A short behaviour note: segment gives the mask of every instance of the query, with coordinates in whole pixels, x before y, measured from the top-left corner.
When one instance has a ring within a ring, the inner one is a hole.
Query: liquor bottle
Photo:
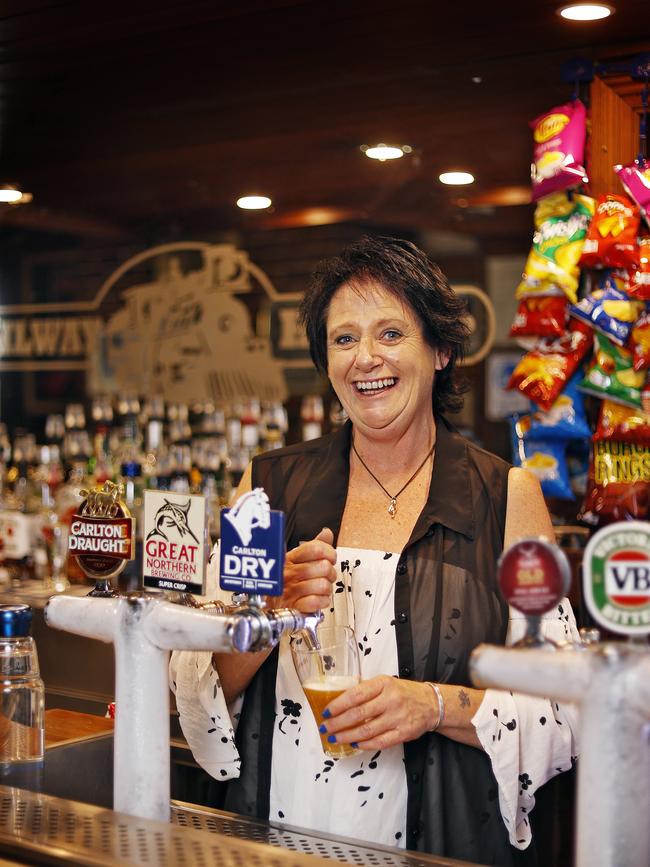
[[[323,401],[321,395],[309,395],[302,398],[300,415],[302,424],[302,440],[306,441],[320,437],[322,434],[322,426],[324,415]]]

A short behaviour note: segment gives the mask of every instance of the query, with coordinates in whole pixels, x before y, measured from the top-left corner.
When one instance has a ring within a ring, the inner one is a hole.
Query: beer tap
[[[314,635],[320,612],[310,616],[289,608],[267,609],[262,593],[281,596],[284,553],[284,515],[268,510],[268,499],[257,489],[254,506],[267,506],[260,519],[261,530],[270,529],[269,539],[263,534],[256,536],[253,548],[239,538],[220,555],[230,557],[222,574],[222,588],[249,591],[239,595],[233,606],[211,603],[175,604],[162,593],[146,591],[109,596],[57,596],[50,599],[45,610],[45,620],[49,626],[114,644],[116,662],[114,770],[114,809],[140,817],[169,820],[170,802],[169,697],[168,673],[169,654],[173,649],[224,653],[258,651],[273,647],[285,634],[307,629]],[[105,514],[75,515],[79,526],[73,531],[71,548],[83,568],[87,565],[96,573],[98,562],[111,576],[131,550],[132,521],[119,511],[112,515],[113,488],[84,492],[86,502],[97,503]],[[166,500],[163,508],[173,508],[173,495],[165,494]],[[258,580],[246,576],[257,571],[262,577]],[[191,505],[182,501],[187,516]],[[224,571],[231,585],[224,587]],[[202,538],[199,529],[191,538]]]
[[[612,524],[599,530],[587,544],[583,562],[583,599],[594,620],[607,630],[628,636],[628,642],[598,642],[595,633],[586,637],[590,640],[549,653],[547,647],[529,646],[518,649],[481,645],[473,651],[469,671],[475,686],[510,689],[580,705],[579,755],[578,762],[576,867],[637,867],[650,864],[650,826],[644,818],[650,814],[650,750],[647,743],[650,724],[650,648],[647,643],[650,627],[650,523],[633,521]]]
[[[323,618],[322,610],[311,614],[303,614],[293,609],[285,608],[269,609],[264,597],[258,594],[234,594],[233,599],[234,607],[228,612],[236,618],[231,630],[233,648],[239,651],[255,651],[274,646],[284,633],[302,632],[308,645],[317,648],[316,628]]]

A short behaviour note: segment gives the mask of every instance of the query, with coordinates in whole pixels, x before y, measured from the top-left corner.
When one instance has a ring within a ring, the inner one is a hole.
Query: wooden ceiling
[[[460,230],[485,240],[530,235],[530,205],[493,205],[528,183],[531,144],[528,120],[571,96],[571,86],[561,81],[562,62],[574,56],[601,59],[650,49],[643,39],[649,0],[612,0],[619,10],[607,21],[587,24],[566,23],[555,13],[560,3],[543,0],[472,2],[357,0],[115,0],[105,3],[71,0],[0,0],[0,180],[15,180],[34,195],[33,204],[0,210],[0,231],[37,230],[104,240],[164,237],[173,229],[184,234],[298,225],[346,219],[428,231]],[[412,145],[414,153],[396,162],[378,163],[362,156],[360,145],[381,142]],[[436,179],[440,170],[466,167],[478,178],[470,192],[442,187]],[[235,198],[255,190],[273,197],[272,213],[244,213],[235,207]]]

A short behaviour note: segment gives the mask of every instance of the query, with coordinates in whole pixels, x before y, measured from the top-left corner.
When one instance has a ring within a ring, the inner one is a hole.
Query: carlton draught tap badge
[[[84,499],[78,514],[73,515],[70,529],[69,544],[69,553],[74,556],[83,572],[93,579],[109,579],[119,574],[134,555],[134,543],[133,520],[128,509],[121,498],[124,492],[123,487],[106,480],[103,485],[90,490],[83,490],[79,493]]]
[[[637,635],[650,633],[650,522],[626,521],[611,524],[599,530],[590,540],[585,550],[583,571],[584,597],[590,612],[596,621],[606,629],[626,635]]]
[[[143,559],[143,574],[144,586],[167,590],[200,594],[204,593],[205,557],[205,519],[206,509],[205,498],[200,496],[148,490],[144,492]]]
[[[262,488],[256,488],[240,497],[230,509],[222,509],[221,514],[220,584],[222,589],[241,593],[280,596],[283,590],[284,544],[284,513],[270,509],[268,497]]]

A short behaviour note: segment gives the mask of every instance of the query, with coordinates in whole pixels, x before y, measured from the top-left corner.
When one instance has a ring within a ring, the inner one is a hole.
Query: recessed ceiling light
[[[448,171],[450,172],[445,172],[439,175],[439,181],[444,184],[449,185],[467,185],[473,183],[475,179],[471,173],[463,171]]]
[[[559,15],[565,19],[577,21],[590,21],[603,19],[610,16],[615,11],[613,7],[602,3],[578,3],[565,6],[558,10]]]
[[[14,204],[19,202],[23,198],[23,194],[21,190],[15,188],[15,187],[6,185],[0,189],[0,202],[3,203]]]
[[[374,146],[362,146],[361,149],[365,154],[369,158],[382,161],[398,159],[411,152],[412,148],[408,145],[402,146],[392,146],[381,143]]]
[[[268,196],[251,195],[240,197],[237,201],[237,206],[243,209],[250,210],[260,210],[265,209],[271,206],[272,201]]]

